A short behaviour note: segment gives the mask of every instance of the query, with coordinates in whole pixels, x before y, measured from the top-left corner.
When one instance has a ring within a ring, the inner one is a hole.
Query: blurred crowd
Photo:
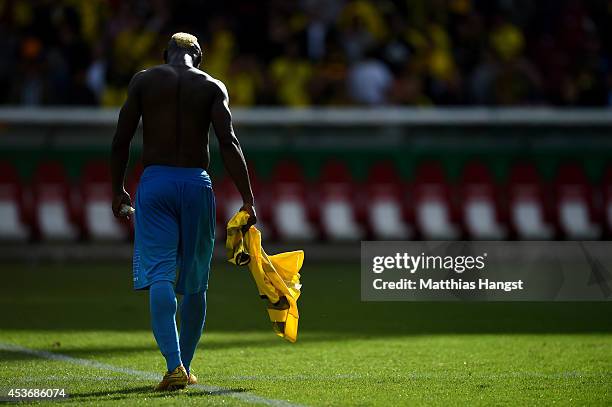
[[[90,105],[115,106],[122,103],[129,80],[136,71],[160,63],[163,50],[171,33],[182,30],[197,35],[205,55],[201,68],[227,83],[233,105],[325,106],[330,105],[494,105],[606,106],[612,104],[612,70],[610,59],[612,44],[612,0],[597,0],[229,0],[217,2],[193,0],[0,0],[0,103],[27,105]]]

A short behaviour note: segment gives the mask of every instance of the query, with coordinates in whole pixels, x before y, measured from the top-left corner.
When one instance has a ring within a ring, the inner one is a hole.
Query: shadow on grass
[[[0,351],[0,362],[24,361],[31,360],[40,360],[40,357],[33,355],[27,354],[20,352]]]
[[[305,298],[300,307],[300,333],[319,333],[328,340],[338,337],[359,335],[386,336],[429,334],[470,333],[612,333],[612,303],[364,303],[350,299],[340,299],[335,303],[329,299]],[[26,307],[19,307],[18,315],[0,315],[0,327],[4,330],[91,331],[108,330],[129,332],[150,330],[148,314],[130,316],[126,313],[98,312],[91,311],[86,315],[74,305],[51,311],[42,319],[40,308],[30,310]],[[208,310],[206,331],[211,332],[267,332],[273,337],[271,326],[263,304],[234,304],[231,309],[211,301]],[[231,347],[236,345],[217,342],[212,342],[208,345],[213,349]],[[245,344],[249,346],[250,340],[245,340]]]
[[[241,388],[234,388],[222,389],[214,391],[208,391],[195,387],[189,387],[183,390],[168,392],[155,391],[153,385],[148,386],[142,386],[118,389],[114,390],[103,390],[91,392],[78,392],[70,394],[70,400],[74,401],[83,402],[87,401],[91,399],[99,401],[100,399],[109,400],[117,400],[127,398],[133,395],[142,395],[148,397],[163,398],[187,396],[189,397],[226,396],[235,393],[241,393],[250,391],[249,389]]]
[[[207,391],[199,390],[201,393],[212,396],[220,396],[229,395],[235,393],[239,393],[248,392],[252,390],[253,389],[237,388],[229,388],[227,389],[222,389],[214,391]]]
[[[90,359],[100,357],[123,355],[128,355],[138,352],[151,352],[157,354],[159,351],[155,344],[147,345],[142,344],[113,346],[106,346],[103,340],[100,347],[87,346],[71,347],[69,343],[62,347],[55,347],[49,346],[40,348],[41,350],[64,355],[76,358]],[[243,350],[249,348],[253,348],[260,349],[268,347],[276,347],[281,348],[289,345],[282,339],[277,337],[270,331],[268,336],[257,338],[246,338],[237,333],[234,337],[229,340],[221,340],[204,338],[198,345],[198,350],[207,352],[217,350],[238,349]],[[304,344],[337,341],[348,337],[345,335],[340,338],[336,335],[329,334],[325,335],[310,334],[301,341],[290,346],[301,346]],[[36,359],[41,360],[38,356],[20,352],[16,352],[0,351],[0,361],[4,360],[11,361],[20,361]]]
[[[117,399],[124,398],[127,396],[135,394],[145,394],[148,396],[165,396],[167,393],[155,392],[152,384],[148,386],[142,386],[110,390],[102,390],[91,392],[78,392],[70,393],[70,399],[74,401],[79,401],[82,399],[86,399],[93,398],[97,399],[102,397],[105,398]]]
[[[359,263],[326,263],[322,264],[305,264],[302,275],[303,291],[299,301],[300,319],[300,333],[319,333],[327,340],[349,336],[384,336],[461,333],[612,333],[612,302],[585,303],[484,303],[362,302],[360,298],[360,282]],[[129,265],[119,264],[72,264],[64,266],[43,266],[28,268],[22,265],[0,268],[0,274],[4,283],[0,288],[0,305],[11,311],[0,314],[0,330],[90,331],[105,330],[130,331],[151,329],[147,293],[131,291]],[[259,331],[272,333],[264,302],[260,300],[249,273],[223,264],[216,264],[212,273],[208,298],[207,330],[229,332]],[[226,343],[209,343],[210,349],[219,349],[241,345],[237,342]],[[18,287],[28,287],[23,292]]]

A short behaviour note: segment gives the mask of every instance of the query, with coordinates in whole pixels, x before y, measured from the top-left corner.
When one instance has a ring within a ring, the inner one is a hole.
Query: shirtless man
[[[129,194],[125,191],[124,181],[130,145],[141,116],[143,123],[143,163],[145,168],[139,184],[134,208],[135,238],[133,260],[133,277],[135,290],[148,289],[153,333],[167,364],[167,371],[157,390],[175,390],[198,381],[189,368],[204,326],[206,311],[206,294],[215,233],[215,201],[209,176],[206,171],[209,165],[209,126],[213,125],[225,167],[243,198],[243,209],[250,214],[248,227],[256,222],[253,196],[244,156],[233,130],[227,90],[224,84],[198,69],[203,55],[196,37],[185,33],[177,33],[172,36],[164,53],[165,64],[136,73],[129,84],[127,99],[120,112],[111,155],[112,184],[114,196],[112,207],[115,217],[130,217],[132,204]],[[180,307],[181,328],[179,336],[176,324],[177,301],[176,294],[184,295]]]

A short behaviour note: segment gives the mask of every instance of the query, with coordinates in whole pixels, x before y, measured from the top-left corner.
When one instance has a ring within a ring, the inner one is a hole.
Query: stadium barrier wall
[[[536,165],[544,180],[552,182],[560,165],[570,162],[579,163],[592,183],[601,183],[607,168],[612,164],[612,112],[606,109],[496,108],[400,108],[388,107],[370,109],[350,108],[333,108],[293,109],[275,108],[233,109],[236,130],[251,166],[259,179],[266,180],[271,178],[278,163],[289,160],[298,163],[308,181],[315,183],[320,179],[322,169],[328,162],[342,162],[348,167],[354,180],[358,182],[366,181],[371,164],[382,161],[393,162],[403,180],[414,181],[416,168],[423,162],[434,161],[442,163],[450,181],[457,182],[465,165],[475,160],[484,163],[491,171],[497,182],[504,183],[515,162],[528,161]],[[72,180],[77,183],[85,166],[93,160],[106,160],[118,113],[117,109],[0,107],[0,160],[11,161],[26,184],[39,164],[46,161],[58,161],[63,164]],[[215,139],[211,136],[212,163],[210,171],[214,179],[224,179],[223,167],[217,153]],[[139,127],[132,150],[131,166],[135,163],[141,151],[141,131]]]

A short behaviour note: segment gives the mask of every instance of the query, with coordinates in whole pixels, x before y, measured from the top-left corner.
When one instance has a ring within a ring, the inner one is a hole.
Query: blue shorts
[[[146,167],[140,180],[136,196],[134,223],[135,223],[135,238],[133,260],[133,280],[135,289],[146,289],[156,281],[169,281],[175,283],[175,291],[180,294],[192,294],[207,289],[211,259],[214,245],[215,225],[215,202],[211,181],[206,171],[200,168],[185,168],[154,165]]]

